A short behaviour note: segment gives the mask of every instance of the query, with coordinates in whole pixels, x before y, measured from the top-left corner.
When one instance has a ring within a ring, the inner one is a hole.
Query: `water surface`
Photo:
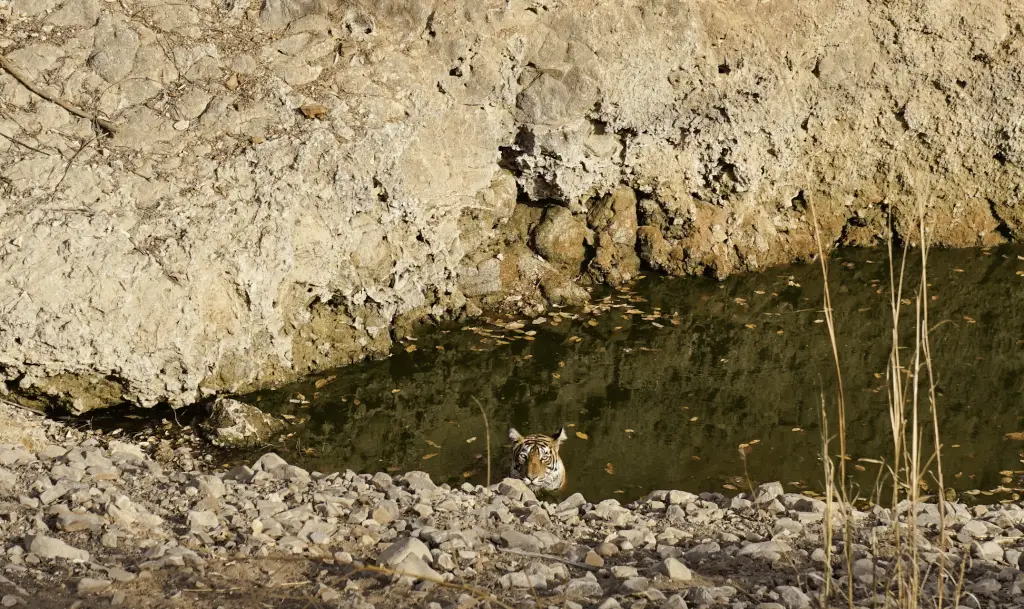
[[[555,433],[563,424],[570,436],[561,449],[569,474],[569,492],[582,491],[591,501],[615,496],[625,502],[658,488],[727,492],[763,481],[781,480],[793,491],[822,489],[820,409],[823,397],[835,422],[835,372],[823,314],[821,269],[815,262],[733,277],[723,282],[650,276],[623,290],[597,294],[592,308],[555,310],[536,320],[497,316],[462,327],[434,328],[402,342],[391,359],[347,367],[272,391],[242,397],[291,422],[288,434],[275,448],[302,466],[326,472],[348,468],[361,472],[423,470],[440,482],[486,482],[486,428],[476,400],[487,414],[491,430],[493,478],[500,479],[507,469],[507,430]],[[1003,438],[1005,433],[1023,430],[1024,261],[1022,247],[987,250],[932,251],[929,262],[931,338],[947,483],[962,491],[1014,486],[1006,472],[1021,469],[1021,443]],[[883,251],[845,250],[831,260],[831,283],[847,403],[849,468],[862,496],[871,495],[880,469],[871,459],[893,460],[885,372],[891,344],[888,255]],[[911,366],[913,311],[908,303],[904,320],[904,365]],[[911,251],[905,295],[911,299],[916,291],[917,254]],[[750,445],[745,465],[740,456],[740,444]]]

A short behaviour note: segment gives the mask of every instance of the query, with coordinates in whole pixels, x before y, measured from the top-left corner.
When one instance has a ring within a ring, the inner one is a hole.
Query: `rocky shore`
[[[924,572],[923,589],[934,592],[937,564],[942,560],[953,577],[946,584],[946,598],[954,596],[964,567],[959,606],[979,608],[1020,606],[1024,601],[1020,560],[1024,546],[1024,510],[1019,503],[969,507],[950,503],[946,524],[950,543],[944,552],[937,543],[938,506],[925,504],[914,516],[881,508],[850,512],[856,542],[848,549],[838,540],[830,569],[821,543],[826,504],[809,496],[786,493],[779,483],[764,484],[736,497],[661,490],[625,507],[613,499],[592,503],[579,494],[544,502],[516,481],[504,480],[492,487],[435,485],[422,471],[400,475],[308,472],[268,453],[251,465],[222,471],[187,448],[174,448],[156,437],[136,444],[77,430],[0,403],[0,603],[4,607],[430,607],[684,608],[713,606],[767,609],[817,607],[828,577],[833,590],[847,590],[848,576],[841,554],[851,553],[855,606],[883,608],[899,555],[891,542],[892,518],[914,518],[920,534],[916,544]]]

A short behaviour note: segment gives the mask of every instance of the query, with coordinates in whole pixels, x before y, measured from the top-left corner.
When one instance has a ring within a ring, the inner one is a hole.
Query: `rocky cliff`
[[[388,352],[392,335],[420,317],[472,314],[492,305],[526,309],[584,300],[588,282],[626,282],[643,265],[671,274],[725,275],[806,257],[813,249],[807,205],[813,204],[828,240],[841,245],[873,244],[890,218],[898,235],[910,235],[915,201],[926,196],[934,241],[948,247],[1000,243],[1024,232],[1020,192],[1024,8],[1013,2],[778,0],[773,1],[385,0],[186,0],[171,4],[154,0],[0,0],[0,52],[15,71],[0,71],[0,379],[13,395],[82,411],[116,402],[188,404],[217,391],[242,389]],[[110,131],[30,92],[25,84],[113,123]]]

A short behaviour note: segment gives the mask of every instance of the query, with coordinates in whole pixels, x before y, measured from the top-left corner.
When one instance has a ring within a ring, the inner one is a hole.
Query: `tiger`
[[[509,437],[513,443],[510,477],[523,480],[530,488],[551,491],[564,490],[566,486],[566,470],[559,453],[560,444],[568,438],[563,427],[554,435],[539,434],[521,435],[515,428],[510,428]]]

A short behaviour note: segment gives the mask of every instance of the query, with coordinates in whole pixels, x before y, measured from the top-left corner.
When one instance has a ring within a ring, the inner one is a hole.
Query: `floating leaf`
[[[417,346],[415,345],[409,345],[404,348],[407,353],[411,353],[417,350]]]
[[[440,453],[430,453],[423,455],[422,460],[427,460],[436,457]]]
[[[862,472],[866,471],[866,468],[863,466],[859,464],[855,464],[854,467],[857,471],[861,471]]]
[[[795,427],[790,431],[795,432],[802,432],[803,430],[803,429],[799,427]]]
[[[587,325],[593,327],[598,325],[598,322],[596,320],[590,319],[592,320],[588,320]]]
[[[1024,432],[1009,432],[1004,435],[1005,438],[1011,440],[1024,441]]]
[[[467,445],[469,443],[475,442],[473,441],[477,440],[477,437],[474,436],[467,439],[466,441]]]
[[[578,431],[575,434],[577,437],[583,440],[587,440],[589,437],[586,433]]]
[[[555,379],[560,379],[560,374],[558,373],[552,373],[551,376]]]
[[[972,317],[964,315],[963,318],[966,322],[972,324],[976,323],[976,319],[975,321]]]
[[[428,439],[426,442],[429,446],[431,446],[435,448],[440,448],[442,447],[438,444]]]
[[[610,475],[614,475],[615,471],[614,467],[612,463],[607,463],[604,469],[605,472]]]
[[[690,459],[693,461],[700,461],[701,459],[699,456],[695,455],[691,455]]]
[[[780,335],[784,334],[784,330],[780,330],[782,329],[776,331],[776,334]]]
[[[635,433],[633,429],[628,428],[623,431],[626,433]]]
[[[401,392],[401,389],[397,388],[393,389],[391,391],[392,394],[397,394]]]
[[[694,422],[698,421],[699,417],[696,416],[689,418],[690,422]]]
[[[754,329],[758,326],[757,325],[753,323],[748,323],[750,324],[745,324],[745,327],[749,329]]]
[[[473,474],[474,473],[469,471],[466,471],[462,472],[462,477],[465,478],[470,478]]]
[[[723,488],[734,491],[738,488],[729,483],[723,483]]]
[[[336,379],[336,375],[332,375],[327,377],[316,380],[314,384],[317,389],[321,389],[322,388],[332,381]]]

